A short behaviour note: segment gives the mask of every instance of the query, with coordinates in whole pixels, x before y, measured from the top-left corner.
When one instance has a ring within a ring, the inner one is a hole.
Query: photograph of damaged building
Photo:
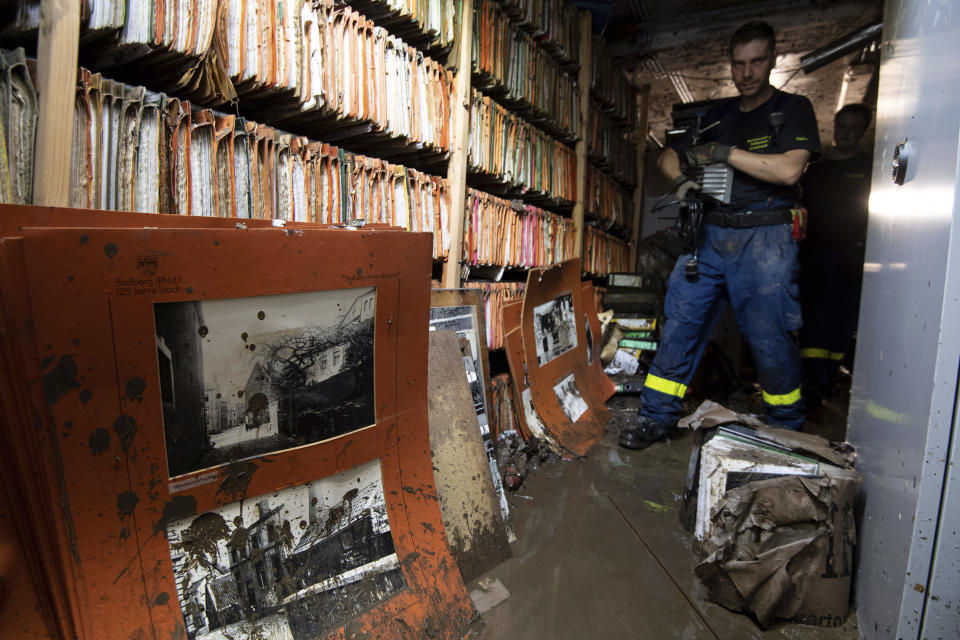
[[[406,587],[396,553],[386,509],[378,460],[336,475],[266,496],[258,496],[169,524],[167,535],[188,637],[192,640],[226,640],[237,637],[290,638],[294,640],[310,640],[352,618]]]
[[[536,348],[538,364],[542,366],[547,363],[577,346],[576,324],[573,314],[572,294],[566,293],[560,295],[554,300],[538,305],[534,309],[534,328],[536,339]]]
[[[331,438],[374,423],[374,359],[373,327],[376,298],[375,289],[365,288],[248,298],[156,304],[155,309],[157,352],[170,476],[175,476],[233,460],[239,460]]]
[[[931,640],[960,636],[960,0],[0,0],[0,640]]]

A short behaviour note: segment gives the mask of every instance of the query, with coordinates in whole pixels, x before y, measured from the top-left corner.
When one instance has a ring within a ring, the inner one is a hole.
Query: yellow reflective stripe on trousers
[[[672,395],[680,398],[684,397],[687,390],[687,386],[681,383],[672,381],[656,376],[652,374],[648,374],[644,384],[646,388],[649,388],[668,395]]]
[[[826,349],[818,348],[805,348],[800,350],[800,354],[802,358],[808,358],[827,359],[837,361],[843,360],[845,356],[845,353],[833,352]]]
[[[764,402],[770,405],[779,406],[794,404],[801,399],[801,389],[798,388],[788,393],[780,395],[771,394],[765,391],[762,391],[762,397]]]

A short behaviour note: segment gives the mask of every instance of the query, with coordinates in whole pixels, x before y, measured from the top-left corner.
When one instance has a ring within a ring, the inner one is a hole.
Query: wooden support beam
[[[37,53],[38,77],[37,87],[39,111],[37,129],[33,193],[33,204],[68,207],[75,95],[76,89],[80,12],[80,0],[42,0]]]
[[[583,247],[586,191],[587,151],[587,140],[589,119],[591,77],[592,27],[592,18],[589,10],[581,10],[580,15],[580,66],[578,76],[578,83],[580,114],[580,139],[576,144],[576,202],[574,206],[572,215],[574,223],[575,243],[575,257],[583,258]]]
[[[457,43],[458,48],[457,69],[454,85],[453,107],[451,129],[451,145],[447,176],[450,192],[450,219],[449,223],[450,247],[448,257],[443,269],[442,284],[444,288],[459,288],[461,281],[461,267],[460,262],[463,251],[463,235],[466,204],[466,181],[469,147],[470,113],[471,100],[470,87],[472,65],[471,61],[473,16],[473,0],[461,0],[460,27]]]
[[[637,94],[638,110],[637,129],[635,133],[637,160],[637,168],[636,185],[633,195],[633,223],[631,239],[629,265],[635,271],[639,271],[638,258],[638,245],[642,230],[642,220],[644,208],[643,203],[643,185],[645,170],[645,163],[648,123],[648,117],[651,88],[649,84],[638,90]]]

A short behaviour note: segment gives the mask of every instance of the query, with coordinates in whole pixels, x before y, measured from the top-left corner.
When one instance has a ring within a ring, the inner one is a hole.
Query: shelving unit
[[[291,5],[282,19],[232,15],[230,37],[269,39],[273,58],[252,60],[244,43],[228,40],[217,28],[171,48],[185,53],[158,53],[155,46],[120,44],[146,37],[133,29],[86,31],[79,24],[79,1],[67,2],[44,1],[37,62],[40,99],[34,202],[65,205],[69,203],[71,148],[63,143],[74,117],[73,75],[80,41],[80,61],[95,59],[126,80],[135,68],[146,87],[144,105],[155,92],[171,86],[171,69],[193,59],[201,75],[181,78],[183,96],[208,96],[219,112],[180,101],[179,110],[198,116],[186,126],[212,142],[214,158],[223,127],[235,126],[237,134],[282,145],[291,173],[306,171],[306,202],[274,175],[266,188],[272,199],[258,210],[309,222],[332,221],[324,207],[341,207],[341,223],[383,200],[401,173],[407,210],[376,221],[437,233],[435,254],[443,287],[459,287],[464,279],[520,281],[527,268],[579,256],[584,258],[584,274],[591,277],[634,264],[637,239],[643,153],[626,135],[645,126],[646,98],[637,94],[605,55],[600,39],[592,35],[590,12],[576,10],[569,0],[541,2],[476,0],[395,3],[361,0],[344,5]],[[394,78],[391,93],[373,89],[372,82],[390,82],[381,66],[403,60],[432,78],[431,93],[417,103],[431,105],[431,118],[395,117],[411,98]],[[498,251],[470,252],[485,215],[498,215],[504,233],[543,234],[543,251],[515,247],[517,236],[500,237]],[[223,195],[172,211],[192,214],[219,201],[210,215],[230,214]],[[341,191],[326,204],[309,190],[333,188],[321,179],[322,168]],[[242,193],[214,175],[211,186],[240,200]],[[225,83],[210,66],[218,55],[234,81]],[[343,76],[337,71],[373,68],[373,78]],[[449,125],[449,131],[433,131],[427,122],[437,118]],[[228,12],[255,5],[259,3],[226,3]],[[301,52],[295,59],[281,57],[283,46]],[[117,16],[105,16],[101,25],[117,27]],[[162,66],[164,73],[142,73],[153,64]],[[135,63],[121,64],[125,52],[137,56]],[[194,49],[205,41],[212,42],[208,53]],[[370,64],[350,67],[351,55]],[[444,70],[424,56],[447,61]],[[91,57],[91,42],[102,52]],[[125,101],[129,85],[116,98]]]
[[[635,234],[633,192],[639,187],[634,144],[616,139],[636,124],[636,99],[624,97],[629,85],[624,75],[616,71],[608,59],[601,60],[599,66],[591,63],[592,52],[603,49],[592,36],[590,13],[585,11],[573,14],[578,18],[571,23],[578,38],[568,37],[568,43],[579,39],[578,57],[567,52],[563,58],[554,60],[561,73],[576,71],[577,102],[578,126],[572,129],[576,136],[550,129],[558,141],[576,144],[573,150],[576,163],[576,202],[570,202],[542,196],[523,187],[511,189],[496,178],[472,172],[468,175],[468,185],[502,197],[522,199],[525,204],[534,204],[546,210],[573,219],[575,239],[569,257],[584,256],[584,228],[591,225],[605,237],[610,234],[629,243]],[[474,96],[481,95],[488,102],[499,100],[504,93],[501,78],[510,84],[511,72],[516,76],[516,66],[496,65],[495,60],[505,60],[488,54],[474,68]],[[523,32],[523,27],[505,20],[506,15],[519,15],[486,3],[473,23],[490,29],[489,23],[499,23],[508,35]],[[614,132],[612,121],[606,128],[604,137],[594,135],[601,144],[588,141],[592,121],[600,120],[598,97],[604,101],[603,108],[614,112],[618,129]],[[509,116],[537,122],[528,109],[520,107]],[[598,69],[604,69],[607,86],[605,92],[595,76]],[[502,49],[509,49],[509,36],[496,43]],[[474,126],[472,132],[484,142],[485,133]],[[503,102],[493,108],[513,107],[517,102]],[[476,109],[481,115],[481,123],[489,119],[489,113]],[[627,268],[629,256],[618,262],[619,268]],[[507,271],[494,274],[502,277],[509,272],[511,265],[502,265]],[[588,86],[595,87],[590,93],[579,88]],[[481,275],[471,268],[470,277]],[[596,245],[596,233],[592,233],[592,244]],[[611,152],[609,147],[616,147],[616,153]],[[588,151],[595,156],[591,161]]]

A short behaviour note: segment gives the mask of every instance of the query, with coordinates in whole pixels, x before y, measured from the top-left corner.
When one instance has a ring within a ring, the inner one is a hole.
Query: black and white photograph
[[[257,638],[263,640],[308,640],[325,634],[406,588],[388,520],[379,460],[374,460],[344,472],[282,491],[228,504],[213,511],[168,523],[167,533],[178,596],[189,640],[228,640],[236,638]]]
[[[554,391],[565,413],[573,424],[587,411],[588,407],[581,395],[576,385],[574,373],[571,373],[554,386]]]
[[[481,374],[480,349],[478,343],[476,312],[474,306],[455,306],[451,307],[430,307],[430,330],[447,330],[456,332],[458,337],[467,340],[470,346],[470,356],[472,363],[465,363],[465,369],[468,379],[482,433],[489,439],[489,430],[486,412],[486,405],[484,384]]]
[[[559,295],[553,300],[534,307],[534,332],[536,343],[538,365],[542,366],[547,363],[577,346],[577,337],[575,321],[573,310],[573,300],[570,291]]]
[[[160,303],[154,305],[159,379],[169,476],[173,477],[233,461],[245,459],[333,438],[375,424],[374,371],[374,325],[377,289],[370,287],[203,301]]]

